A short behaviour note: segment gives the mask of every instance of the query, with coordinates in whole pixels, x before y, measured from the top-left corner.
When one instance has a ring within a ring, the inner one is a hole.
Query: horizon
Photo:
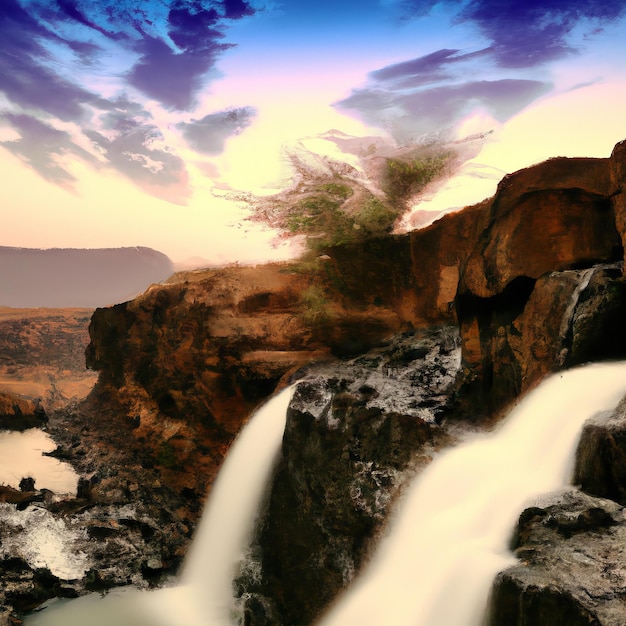
[[[293,2],[181,0],[141,2],[104,0],[96,6],[83,0],[5,0],[0,11],[4,48],[0,55],[5,71],[0,82],[0,160],[6,178],[2,246],[38,249],[148,247],[163,253],[178,265],[194,257],[215,265],[287,259],[299,252],[298,242],[248,218],[255,201],[287,189],[297,178],[287,155],[290,150],[346,162],[359,169],[359,156],[344,151],[328,131],[378,140],[390,150],[430,142],[447,144],[470,137],[480,137],[452,174],[415,199],[414,210],[436,214],[469,205],[492,195],[499,180],[508,173],[556,156],[608,157],[614,144],[626,137],[626,122],[619,106],[626,93],[626,7],[616,0],[598,5],[552,1],[540,4],[509,0],[506,11],[500,11],[488,0],[429,2],[405,0],[305,4]]]

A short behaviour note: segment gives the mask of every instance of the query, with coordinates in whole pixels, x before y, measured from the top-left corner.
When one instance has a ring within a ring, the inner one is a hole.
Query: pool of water
[[[18,488],[21,480],[28,477],[35,479],[35,489],[47,489],[59,494],[76,494],[78,476],[70,465],[52,457],[43,455],[55,450],[57,446],[48,434],[41,430],[33,428],[23,432],[11,431],[0,431],[0,484]]]

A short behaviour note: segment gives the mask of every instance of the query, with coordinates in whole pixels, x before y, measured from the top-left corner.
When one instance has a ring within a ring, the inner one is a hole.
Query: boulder
[[[589,496],[577,490],[571,490],[550,496],[521,514],[512,547],[520,562],[496,576],[486,626],[620,626],[624,624],[626,587],[625,557],[626,521],[622,507],[612,501]]]
[[[585,423],[577,449],[573,482],[580,486],[582,490],[595,496],[611,499],[626,506],[626,402],[622,402],[613,412],[599,414]]]
[[[458,336],[453,326],[398,337],[385,346],[342,364],[306,367],[289,407],[280,460],[250,560],[257,564],[245,563],[238,584],[250,625],[309,624],[351,579],[367,556],[372,541],[382,529],[392,503],[409,476],[429,461],[433,452],[452,438],[439,423],[451,406],[460,359]],[[263,578],[256,583],[248,572],[261,570]],[[272,610],[258,611],[260,596]],[[250,597],[255,597],[255,610],[247,604]]]

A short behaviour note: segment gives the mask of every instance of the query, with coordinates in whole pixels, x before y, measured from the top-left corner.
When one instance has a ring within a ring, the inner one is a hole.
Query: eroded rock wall
[[[392,410],[372,404],[379,389],[353,375],[326,374],[317,391],[329,400],[320,416],[303,399],[290,413],[283,451],[285,460],[278,473],[258,547],[265,562],[265,585],[248,608],[248,623],[293,623],[299,613],[303,624],[325,605],[358,567],[367,545],[379,530],[386,512],[352,496],[355,476],[383,502],[392,497],[402,473],[431,445],[443,422],[494,419],[505,406],[551,371],[591,359],[625,357],[626,338],[622,322],[626,307],[621,261],[626,220],[622,194],[624,150],[618,146],[610,159],[555,159],[504,178],[494,198],[442,219],[424,230],[330,249],[321,257],[284,265],[224,268],[179,274],[128,303],[95,311],[90,331],[88,365],[101,373],[90,402],[107,404],[105,430],[128,438],[159,471],[159,484],[189,500],[204,498],[231,442],[255,405],[302,367],[313,362],[354,359],[404,333],[405,338],[453,323],[460,328],[461,353],[454,381],[447,376],[445,399]],[[387,353],[374,367],[387,367],[387,378],[412,389],[428,387],[430,379],[404,374],[402,358],[394,365]],[[422,363],[427,357],[415,339],[403,358]]]

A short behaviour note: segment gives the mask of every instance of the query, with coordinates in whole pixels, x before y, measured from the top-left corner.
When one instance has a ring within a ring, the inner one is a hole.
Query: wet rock
[[[24,492],[33,491],[35,490],[35,480],[31,477],[25,477],[20,480],[19,487],[20,491]]]
[[[524,511],[520,518],[513,545],[519,563],[498,575],[493,588],[488,626],[522,626],[528,624],[535,626],[618,626],[623,624],[626,607],[626,574],[625,563],[626,518],[623,508],[614,502],[589,496],[576,489],[547,497],[539,504]]]
[[[451,405],[456,375],[461,361],[458,335],[453,327],[394,338],[388,345],[341,364],[305,368],[289,407],[280,463],[272,487],[266,515],[260,529],[257,542],[259,567],[262,575],[257,583],[244,576],[239,582],[241,595],[259,597],[280,617],[281,622],[269,621],[259,610],[246,609],[248,624],[308,624],[352,578],[367,555],[372,540],[382,529],[391,505],[408,476],[428,462],[433,451],[450,440],[445,430],[438,423]]]
[[[622,402],[613,412],[599,414],[585,423],[577,449],[574,476],[574,483],[579,485],[586,492],[599,497],[609,498],[626,506],[626,403]]]
[[[482,407],[484,414],[496,416],[519,395],[529,390],[548,374],[561,369],[590,361],[626,358],[626,333],[622,321],[626,312],[626,292],[621,273],[621,264],[601,264],[586,269],[551,272],[535,280],[520,278],[512,281],[502,293],[491,298],[479,298],[467,295],[460,296],[457,303],[463,340],[464,367],[467,372],[463,394],[468,411],[474,407]]]

